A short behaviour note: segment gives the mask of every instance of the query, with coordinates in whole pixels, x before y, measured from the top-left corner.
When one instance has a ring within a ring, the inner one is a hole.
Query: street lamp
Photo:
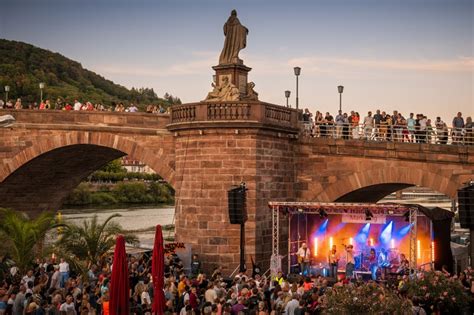
[[[40,100],[42,104],[43,101],[43,90],[45,86],[45,83],[41,82],[39,83],[40,93]]]
[[[294,73],[296,77],[296,107],[297,111],[299,109],[299,105],[298,82],[298,78],[301,72],[301,68],[299,67],[294,67]]]
[[[291,92],[292,91],[287,90],[285,91],[286,103],[286,107],[289,107],[289,103],[288,100],[290,96]]]
[[[10,90],[10,86],[6,85],[4,88],[6,96],[5,94],[5,105],[8,101],[8,93]]]
[[[340,86],[342,85],[338,86],[338,91],[340,95],[340,100],[339,109],[341,112],[342,108],[342,95],[344,88],[344,86]]]

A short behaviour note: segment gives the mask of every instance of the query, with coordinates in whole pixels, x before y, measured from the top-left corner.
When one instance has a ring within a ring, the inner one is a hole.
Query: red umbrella
[[[165,299],[163,290],[164,286],[164,254],[163,241],[162,230],[161,225],[157,225],[156,228],[155,238],[153,251],[152,262],[152,272],[154,291],[154,300],[152,306],[152,310],[153,314],[158,315],[163,315],[165,306]]]
[[[123,236],[119,235],[116,240],[116,247],[115,247],[112,273],[110,287],[110,314],[119,315],[125,315],[129,314],[129,280],[128,265],[125,247],[125,240]]]

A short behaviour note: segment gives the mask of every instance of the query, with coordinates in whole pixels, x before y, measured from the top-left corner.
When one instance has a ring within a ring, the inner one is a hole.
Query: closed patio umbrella
[[[116,245],[114,253],[113,266],[110,287],[110,314],[119,315],[129,315],[129,280],[128,265],[125,247],[125,240],[123,235],[118,235],[116,241]]]
[[[158,315],[163,315],[165,306],[165,299],[163,290],[164,286],[164,252],[162,230],[161,225],[157,225],[156,229],[153,252],[152,259],[152,272],[154,291],[154,300],[152,304],[152,310],[153,314]]]

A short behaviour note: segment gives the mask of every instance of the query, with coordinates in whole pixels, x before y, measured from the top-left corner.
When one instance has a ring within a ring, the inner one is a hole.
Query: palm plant
[[[124,235],[126,242],[130,244],[139,244],[137,236],[126,232],[118,223],[112,221],[114,218],[122,216],[119,214],[113,214],[106,219],[101,225],[96,214],[89,220],[85,220],[79,225],[68,223],[65,224],[60,238],[56,243],[56,247],[62,254],[67,255],[75,266],[83,270],[87,267],[87,263],[96,263],[102,265],[108,252],[112,249],[115,244],[116,235],[120,234]]]
[[[20,271],[24,271],[31,266],[35,255],[35,250],[38,246],[42,247],[44,239],[48,231],[58,226],[56,222],[54,213],[48,212],[43,212],[37,217],[33,219],[29,219],[26,215],[20,212],[8,209],[0,209],[0,240],[2,240],[2,248],[15,262]]]

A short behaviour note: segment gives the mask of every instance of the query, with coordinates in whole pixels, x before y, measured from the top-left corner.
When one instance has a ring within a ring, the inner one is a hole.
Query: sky
[[[302,68],[299,80],[299,108],[335,113],[339,106],[338,85],[343,85],[342,106],[344,111],[356,110],[363,116],[370,110],[379,109],[392,112],[395,108],[403,113],[423,113],[433,118],[439,115],[448,122],[460,110],[466,116],[474,116],[474,1],[470,0],[274,0],[52,0],[2,0],[0,7],[0,38],[22,41],[56,52],[79,62],[86,68],[127,87],[152,87],[160,96],[167,92],[179,97],[184,102],[202,101],[211,89],[213,71],[211,67],[217,64],[224,41],[223,26],[232,9],[236,9],[241,23],[249,29],[246,48],[240,52],[240,57],[252,70],[249,74],[249,81],[255,82],[260,101],[285,105],[284,90],[291,90],[290,105],[295,106],[295,78],[292,67],[298,66]]]

